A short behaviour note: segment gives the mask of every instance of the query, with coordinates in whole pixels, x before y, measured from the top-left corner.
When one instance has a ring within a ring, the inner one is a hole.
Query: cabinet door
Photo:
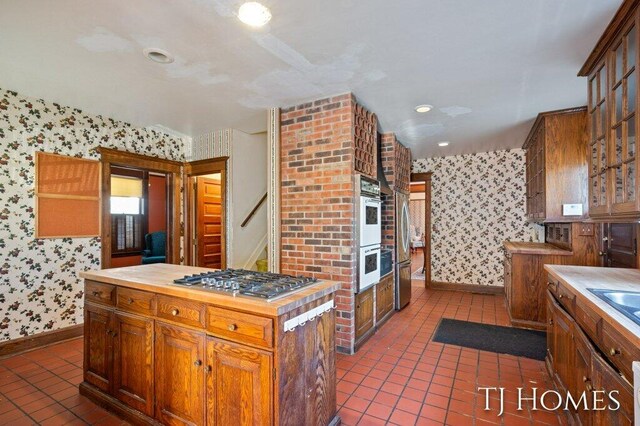
[[[609,126],[607,104],[607,63],[603,60],[589,77],[588,82],[589,114],[589,196],[589,213],[593,216],[605,216],[609,213],[608,200],[608,158],[606,136]]]
[[[548,366],[554,366],[555,343],[554,324],[554,320],[553,316],[554,312],[553,305],[554,302],[552,294],[547,290],[547,354],[547,362]]]
[[[355,325],[356,329],[355,336],[357,340],[364,335],[367,331],[371,329],[373,325],[373,287],[370,288],[356,295]]]
[[[617,410],[606,409],[593,412],[593,425],[604,426],[633,425],[634,408],[633,393],[633,387],[623,379],[620,376],[601,356],[594,354],[592,365],[594,390],[599,392],[598,397],[604,399],[604,402],[599,404],[600,407],[605,406],[610,406],[615,409],[618,404],[609,397],[612,391],[617,392],[612,395],[620,405]]]
[[[638,75],[636,71],[637,43],[637,32],[634,24],[625,28],[619,41],[612,49],[610,67],[610,96],[612,109],[610,113],[609,165],[611,169],[611,213],[615,215],[633,213],[639,210],[637,191],[636,133],[637,125],[636,114]]]
[[[156,321],[155,367],[156,393],[156,417],[165,424],[178,425],[199,425],[204,423],[204,360],[205,338],[204,334]]]
[[[153,363],[153,319],[121,313],[116,313],[113,337],[114,348],[113,353],[114,358],[113,369],[113,382],[114,396],[129,406],[138,410],[149,416],[153,416],[153,392],[154,388]]]
[[[267,352],[213,338],[208,338],[206,350],[207,367],[207,425],[270,425],[273,417],[271,396],[273,392],[272,375],[272,355]]]
[[[112,368],[113,363],[112,356],[113,310],[104,308],[87,303],[85,303],[84,312],[84,380],[105,392],[111,392]]]
[[[593,384],[591,364],[592,352],[591,345],[588,339],[578,327],[574,327],[575,356],[575,361],[574,382],[569,388],[570,392],[577,398],[584,393],[587,397],[587,401],[591,401],[591,392],[593,389]],[[579,419],[582,426],[587,426],[592,424],[592,415],[589,409],[585,410],[583,406],[577,410],[576,414]]]
[[[393,308],[393,276],[389,275],[376,285],[376,322],[378,322],[384,318]]]
[[[573,339],[573,319],[554,300],[550,300],[552,312],[554,345],[553,360],[553,368],[556,375],[556,379],[561,391],[570,390],[570,386],[574,381],[574,369],[575,347]]]

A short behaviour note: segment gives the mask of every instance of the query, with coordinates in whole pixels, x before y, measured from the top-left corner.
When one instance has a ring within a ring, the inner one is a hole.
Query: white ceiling
[[[521,146],[537,112],[586,104],[586,82],[575,75],[621,2],[615,0],[263,0],[274,16],[265,29],[253,30],[241,23],[234,15],[242,0],[55,0],[3,0],[0,9],[0,87],[146,126],[159,124],[192,137],[219,128],[234,127],[250,133],[266,129],[266,107],[283,106],[351,90],[362,104],[377,113],[383,131],[395,131],[401,141],[412,149],[414,158],[484,151]],[[140,53],[146,47],[160,47],[176,55],[175,64],[155,65]],[[436,108],[428,114],[415,113],[414,105],[430,103]],[[452,142],[446,149],[436,146],[443,139]]]

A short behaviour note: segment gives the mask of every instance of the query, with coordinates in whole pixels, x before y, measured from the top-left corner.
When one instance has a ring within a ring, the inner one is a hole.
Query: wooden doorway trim
[[[412,182],[424,182],[425,200],[425,246],[423,249],[423,255],[425,282],[425,288],[429,287],[431,283],[431,184],[432,172],[425,173],[411,173],[410,180]]]
[[[201,160],[185,163],[183,165],[183,174],[182,178],[185,184],[185,191],[183,191],[185,234],[184,264],[192,266],[198,261],[192,256],[194,220],[193,219],[194,211],[192,202],[195,196],[193,185],[191,185],[191,178],[216,173],[221,173],[221,179],[222,189],[221,193],[222,199],[222,244],[221,252],[222,254],[221,265],[222,270],[226,268],[227,255],[227,228],[226,224],[228,216],[227,209],[227,164],[228,156],[223,156],[210,159]]]
[[[181,174],[182,163],[170,160],[107,148],[99,147],[98,151],[101,158],[102,167],[101,242],[101,269],[108,269],[111,265],[111,243],[110,186],[111,166],[117,166],[128,167],[166,174],[167,178],[167,263],[180,264],[180,241],[181,237],[180,220],[180,208]]]

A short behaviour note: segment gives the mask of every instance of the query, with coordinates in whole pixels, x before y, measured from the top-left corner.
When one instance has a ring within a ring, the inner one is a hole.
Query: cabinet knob
[[[202,365],[202,361],[200,360],[196,360],[194,363],[194,364],[196,367],[200,367]]]
[[[134,299],[133,298],[129,298],[128,301],[129,304],[133,304],[134,303]]]
[[[611,348],[609,352],[609,353],[611,356],[615,356],[620,354],[620,350],[616,348]]]
[[[549,319],[549,325],[553,325],[553,319]]]
[[[588,392],[589,392],[593,391],[593,387],[589,379],[588,381],[587,379],[585,387]]]
[[[106,332],[106,334],[111,334],[113,331],[109,329],[107,329]]]
[[[212,372],[212,368],[209,364],[206,368],[206,373],[209,374]]]
[[[227,328],[228,328],[229,331],[236,331],[238,327],[237,326],[236,324],[229,324]]]
[[[605,256],[605,253],[601,251],[599,251],[598,254],[600,256]]]
[[[171,312],[171,313],[173,316],[177,316],[179,314],[179,310],[177,309],[173,309]]]
[[[102,293],[99,291],[94,291],[92,292],[93,296],[97,297]]]
[[[563,298],[563,294],[559,294],[558,297],[558,299],[562,299]]]

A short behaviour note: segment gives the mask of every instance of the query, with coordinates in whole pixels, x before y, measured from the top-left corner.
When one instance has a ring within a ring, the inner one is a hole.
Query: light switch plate
[[[582,204],[563,204],[563,216],[582,216],[583,212],[583,208]]]

